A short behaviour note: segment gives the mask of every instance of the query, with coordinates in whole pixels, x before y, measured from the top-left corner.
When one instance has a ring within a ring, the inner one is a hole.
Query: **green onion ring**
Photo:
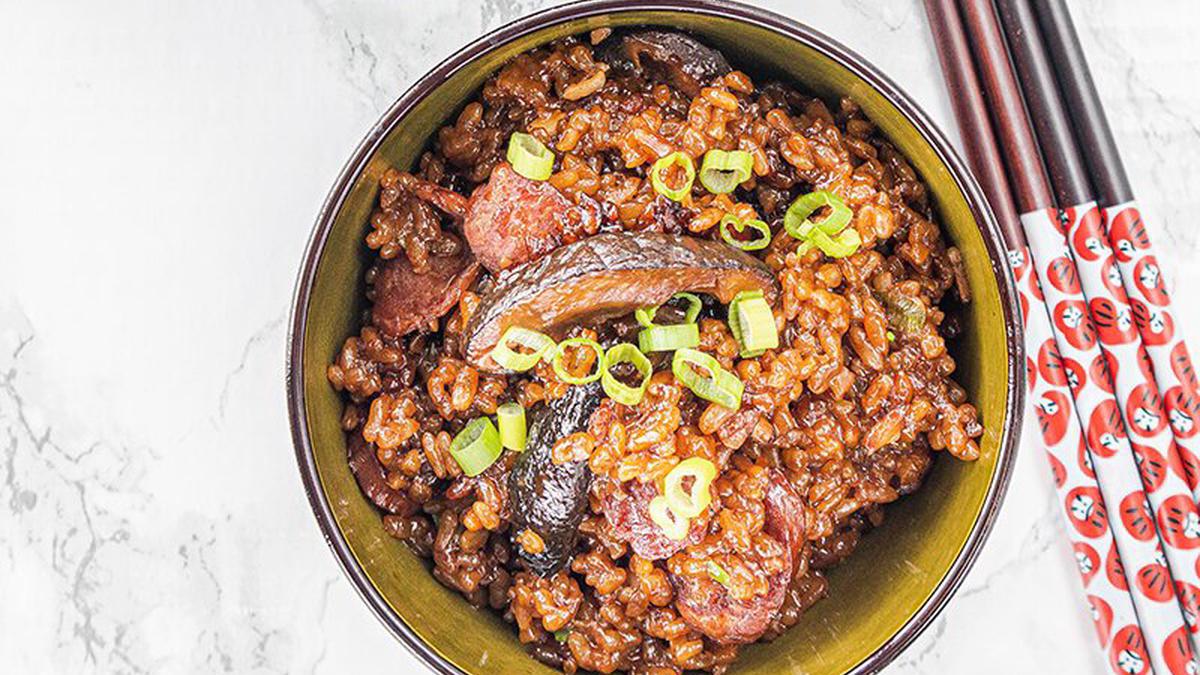
[[[574,385],[580,385],[593,382],[601,378],[604,367],[604,351],[600,344],[594,340],[578,337],[564,340],[558,344],[554,351],[551,363],[555,373],[562,382]],[[596,367],[595,371],[581,377],[573,375],[566,370],[562,363],[562,359],[566,349],[573,346],[582,346],[592,349],[596,354]]]
[[[817,247],[827,256],[833,258],[844,258],[854,254],[858,249],[861,243],[861,237],[855,228],[846,228],[834,238],[819,229],[813,230],[808,243]]]
[[[652,185],[656,192],[674,201],[679,202],[689,195],[695,178],[695,169],[691,158],[683,152],[676,151],[658,159],[650,169],[650,177]],[[672,188],[666,184],[664,174],[673,164],[681,167],[686,175],[683,185],[678,188]]]
[[[456,436],[450,445],[449,452],[468,477],[477,476],[485,470],[498,458],[502,451],[501,441],[497,429],[487,417],[480,417],[468,423]]]
[[[700,457],[690,457],[677,464],[665,477],[663,483],[663,495],[673,513],[682,518],[693,518],[699,516],[711,503],[712,496],[709,488],[718,473],[713,461]],[[686,478],[693,478],[690,488],[685,489],[683,484]]]
[[[680,541],[686,538],[690,527],[690,520],[678,517],[669,509],[666,499],[660,495],[651,500],[648,506],[648,511],[651,519],[670,540]]]
[[[784,219],[785,230],[792,236],[799,239],[808,239],[812,226],[818,228],[828,235],[836,234],[849,224],[852,217],[851,209],[838,197],[829,191],[821,190],[803,195],[795,200],[787,209]],[[824,206],[830,207],[830,213],[818,222],[809,221],[809,218],[815,211]],[[802,227],[807,223],[812,223],[807,227]]]
[[[766,349],[775,349],[780,345],[773,312],[760,293],[757,297],[736,297],[730,305],[728,322],[738,344],[741,358],[752,358],[762,354]]]
[[[490,357],[500,366],[509,370],[518,372],[530,370],[553,349],[555,344],[552,338],[539,332],[520,327],[514,326],[507,329],[500,340],[490,353]],[[527,353],[517,352],[507,345],[510,341],[531,351]]]
[[[633,345],[628,343],[622,343],[609,348],[605,354],[601,381],[603,389],[609,398],[625,405],[634,406],[640,403],[648,387],[653,371],[653,367],[649,359]],[[631,363],[642,376],[640,384],[637,388],[630,387],[620,381],[612,374],[610,368],[620,363]]]
[[[725,151],[717,149],[711,149],[704,155],[699,176],[701,184],[712,194],[723,194],[731,192],[739,185],[750,178],[754,161],[751,153],[743,150]]]
[[[754,299],[763,299],[764,297],[762,290],[740,291],[727,306],[727,324],[733,337],[740,347],[743,343],[743,338],[741,330],[741,324],[738,318],[739,314],[738,308],[741,302]],[[752,358],[762,354],[743,350],[739,355],[743,358]]]
[[[643,329],[638,334],[638,348],[644,353],[664,351],[672,351],[682,348],[689,348],[698,346],[700,341],[699,334],[699,326],[695,323],[672,325],[653,325]]]
[[[552,173],[555,156],[548,148],[532,135],[520,132],[511,134],[506,155],[506,159],[517,173],[532,180],[543,181],[549,178]]]
[[[719,229],[720,235],[725,242],[734,247],[744,251],[753,251],[765,248],[769,245],[772,239],[772,235],[769,227],[764,221],[755,219],[744,221],[731,214],[727,214],[719,221]],[[758,238],[747,240],[737,239],[729,230],[730,226],[735,231],[741,233],[748,228],[760,234]]]
[[[509,402],[499,406],[496,411],[501,443],[504,448],[520,452],[524,450],[527,440],[527,430],[525,410],[519,403]]]
[[[695,323],[704,304],[697,295],[686,292],[680,292],[669,298],[667,302],[682,298],[688,302],[688,307],[685,311],[683,323]],[[635,309],[635,317],[639,324],[645,327],[655,326],[654,321],[657,311],[662,306]]]
[[[713,580],[727,587],[731,579],[729,574],[724,568],[714,561],[709,560],[707,563],[707,567],[709,575]]]
[[[737,376],[723,369],[715,358],[701,351],[693,349],[680,349],[675,352],[672,363],[672,370],[677,380],[686,386],[698,397],[718,404],[731,410],[739,410],[744,386]],[[696,366],[708,371],[710,375],[704,376],[695,371]]]

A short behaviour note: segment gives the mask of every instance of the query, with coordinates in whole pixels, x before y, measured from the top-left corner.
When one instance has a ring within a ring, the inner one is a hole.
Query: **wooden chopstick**
[[[954,0],[925,0],[926,9],[968,159],[996,214],[1017,279],[1023,310],[1027,351],[1037,355],[1045,344],[1056,344],[1046,303],[1032,291],[1038,285],[1037,274],[1031,264],[1020,222],[963,27]],[[1087,602],[1093,617],[1112,617],[1107,621],[1097,622],[1102,661],[1110,662],[1106,649],[1111,639],[1110,626],[1138,626],[1138,619],[1129,587],[1116,584],[1108,574],[1096,574],[1094,566],[1104,551],[1117,550],[1111,529],[1086,532],[1076,527],[1071,507],[1079,494],[1101,494],[1095,476],[1082,469],[1075,454],[1085,439],[1071,393],[1064,382],[1055,383],[1045,377],[1034,377],[1030,383],[1029,406],[1035,414],[1062,406],[1061,416],[1040,425],[1069,544],[1080,563],[1078,569]],[[1048,367],[1062,364],[1055,361],[1057,352],[1050,352],[1045,359]]]
[[[1154,247],[1140,214],[1127,175],[1068,12],[1062,0],[1047,0],[1036,3],[1039,27],[1053,61],[1059,86],[1073,122],[1072,126],[1087,164],[1091,182],[1095,185],[1104,209],[1106,233],[1112,248],[1116,251],[1116,262],[1133,309],[1159,391],[1163,396],[1181,461],[1192,481],[1193,496],[1200,499],[1200,460],[1192,450],[1200,427],[1200,389],[1178,317],[1174,316],[1167,283],[1155,255]]]
[[[961,4],[963,23],[967,30],[969,44],[975,59],[997,133],[996,137],[1000,145],[1019,211],[1025,213],[1053,207],[1054,201],[1035,135],[1029,123],[1015,76],[1008,64],[1008,56],[998,22],[987,19],[993,12],[989,2],[966,2]],[[1015,96],[999,96],[998,92],[1018,92]]]
[[[1115,391],[1127,432],[1136,440],[1141,465],[1156,457],[1174,467],[1182,464],[1154,378],[1143,375],[1140,363],[1145,352],[1129,299],[1129,287],[1119,273],[1103,224],[1103,215],[1096,203],[1081,153],[1029,0],[997,0],[997,6],[1019,77],[1019,81],[1037,129],[1042,154],[1050,170],[1051,181],[1063,211],[1061,227],[1065,230],[1082,289],[1097,325],[1099,342],[1109,358],[1118,365],[1108,386]],[[1158,596],[1165,601],[1173,591],[1200,587],[1200,559],[1196,548],[1200,540],[1172,530],[1169,518],[1158,517],[1164,552],[1174,584]],[[1155,514],[1176,514],[1179,519],[1200,518],[1192,490],[1181,475],[1166,472],[1162,480],[1142,478],[1145,492]],[[1200,610],[1194,594],[1179,592],[1178,597],[1186,616],[1195,617]],[[1193,652],[1200,652],[1200,636],[1190,633]]]
[[[1075,264],[1054,205],[1047,176],[1040,162],[1042,153],[1031,126],[996,12],[990,0],[962,0],[969,42],[979,68],[1004,152],[1009,177],[1020,204],[1022,226],[1039,275],[1046,283],[1041,288],[1051,312],[1058,349],[1075,374],[1072,391],[1081,423],[1087,430],[1087,451],[1109,513],[1108,520],[1123,561],[1140,625],[1123,626],[1107,638],[1126,643],[1133,637],[1140,648],[1127,654],[1126,672],[1139,672],[1148,667],[1166,673],[1172,660],[1163,647],[1182,645],[1184,662],[1192,659],[1180,605],[1170,602],[1174,590],[1169,582],[1152,587],[1140,582],[1148,570],[1164,580],[1171,578],[1163,561],[1181,568],[1188,552],[1170,550],[1182,542],[1164,536],[1170,523],[1151,517],[1134,453],[1121,418],[1126,407],[1119,403],[1103,370],[1107,361],[1096,341],[1094,324],[1079,282],[1100,281],[1099,273],[1085,279]],[[1139,372],[1137,357],[1117,361],[1118,372]],[[1144,527],[1130,528],[1124,523],[1131,512]],[[1183,498],[1194,508],[1190,494]],[[1099,375],[1090,367],[1099,363]]]
[[[926,10],[938,50],[942,71],[947,84],[954,113],[962,134],[962,141],[968,160],[996,215],[1009,250],[1024,249],[1024,239],[1000,152],[996,142],[987,108],[973,64],[970,50],[962,27],[955,0],[925,0]]]
[[[1075,142],[1067,112],[1057,88],[1055,76],[1040,37],[1031,8],[1027,3],[997,0],[996,4],[1020,85],[1036,134],[1051,185],[1059,206],[1064,207],[1091,201],[1093,197],[1087,171]]]
[[[1035,5],[1039,26],[1056,73],[1059,88],[1069,110],[1073,129],[1088,167],[1089,176],[1104,206],[1122,204],[1133,200],[1134,194],[1072,21],[1064,0],[1040,0]]]

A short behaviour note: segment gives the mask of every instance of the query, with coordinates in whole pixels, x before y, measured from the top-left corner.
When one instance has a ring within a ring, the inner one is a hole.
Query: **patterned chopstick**
[[[1104,232],[1113,251],[1122,280],[1167,413],[1183,467],[1194,496],[1200,498],[1200,460],[1187,446],[1195,443],[1200,430],[1200,402],[1197,379],[1181,329],[1174,316],[1167,286],[1139,211],[1118,150],[1067,8],[1063,0],[1043,0],[1035,5],[1040,30],[1055,69],[1059,88],[1073,122],[1072,127],[1085,160],[1088,176],[1095,188],[1104,211]]]
[[[1045,359],[1033,360],[1043,345],[1055,344],[1048,311],[1040,295],[1029,292],[1039,286],[1035,270],[1031,267],[1021,228],[963,28],[954,0],[928,0],[924,1],[966,153],[1000,223],[1019,289],[1029,370],[1044,368],[1049,377],[1030,374],[1030,408],[1038,414],[1043,442],[1059,504],[1104,660],[1110,661],[1107,650],[1114,632],[1141,632],[1129,588],[1120,567],[1120,560],[1094,473],[1086,470],[1080,459],[1086,452],[1082,428],[1066,380],[1054,375],[1064,373],[1055,348],[1047,350]],[[1114,663],[1113,672],[1121,672]]]
[[[1174,587],[1188,624],[1193,651],[1200,652],[1200,637],[1196,633],[1197,602],[1200,597],[1200,515],[1171,432],[1153,372],[1135,322],[1125,286],[1104,233],[1101,212],[1094,199],[1088,176],[1029,0],[998,0],[997,5],[1020,81],[1049,171],[1050,181],[1060,205],[1070,204],[1060,212],[1059,233],[1046,235],[1057,240],[1064,235],[1074,262],[1056,261],[1057,278],[1048,278],[1051,284],[1060,283],[1082,291],[1083,308],[1076,302],[1063,311],[1079,316],[1090,311],[1095,330],[1089,335],[1085,321],[1072,331],[1074,341],[1098,343],[1103,355],[1093,362],[1071,363],[1080,387],[1088,377],[1115,395],[1121,406],[1089,422],[1088,435],[1118,433],[1122,419],[1140,469],[1144,491],[1158,525]],[[1158,567],[1149,571],[1140,569],[1135,574],[1141,584],[1146,575],[1159,575]],[[1066,321],[1066,315],[1056,317],[1056,321]]]
[[[1123,561],[1140,625],[1124,627],[1113,634],[1109,650],[1111,664],[1126,673],[1168,672],[1175,655],[1190,663],[1193,655],[1162,544],[1172,549],[1173,540],[1159,537],[1159,525],[1147,504],[1137,463],[1121,419],[1122,407],[1117,403],[1109,376],[1088,371],[1085,378],[1074,378],[1073,395],[1085,433],[1086,461],[1079,462],[1083,471],[1095,473],[1104,502],[1113,509],[1109,523]],[[994,7],[989,0],[962,1],[971,48],[976,57],[1022,215],[1021,220],[1033,263],[1045,284],[1031,293],[1042,291],[1053,318],[1052,328],[1064,364],[1108,364],[1095,339],[1094,328],[1059,217],[1016,79]],[[1186,549],[1171,551],[1177,563],[1187,556]],[[1085,513],[1089,500],[1075,502]],[[1136,360],[1119,367],[1137,368]]]

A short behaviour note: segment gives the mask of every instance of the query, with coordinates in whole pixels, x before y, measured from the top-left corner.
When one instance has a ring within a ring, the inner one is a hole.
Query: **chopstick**
[[[1103,228],[1103,218],[1092,192],[1085,165],[1029,0],[996,0],[1026,101],[1031,111],[1055,193],[1062,208],[1063,223],[1082,289],[1096,324],[1098,341],[1109,359],[1114,363],[1113,382],[1127,431],[1136,442],[1134,449],[1142,466],[1159,462],[1180,468],[1182,464],[1154,378],[1140,367],[1143,346],[1126,291],[1137,284],[1124,284]],[[1195,498],[1181,473],[1168,471],[1142,476],[1147,498],[1158,517],[1166,558],[1177,586],[1183,589],[1200,588],[1199,533],[1184,525],[1189,521],[1200,523]],[[1192,628],[1198,608],[1193,593],[1181,593],[1179,599]],[[1194,652],[1200,652],[1200,636],[1189,632]]]
[[[1186,640],[1180,640],[1187,632],[1179,606],[1173,601],[1174,589],[1162,557],[1158,525],[1147,506],[1134,454],[1121,422],[1121,409],[1102,371],[1098,380],[1094,375],[1108,363],[1095,340],[1091,318],[1065,236],[1060,230],[1047,175],[1038,159],[1040,154],[1011,64],[995,10],[989,0],[965,0],[961,3],[969,42],[979,68],[1018,203],[1022,227],[1039,277],[1047,282],[1041,288],[1052,317],[1057,346],[1068,369],[1079,420],[1086,430],[1086,449],[1104,501],[1111,510],[1108,523],[1122,557],[1140,625],[1119,626],[1111,637],[1113,643],[1127,643],[1132,635],[1157,648],[1135,650],[1127,655],[1130,672],[1141,672],[1147,659],[1157,671],[1170,672],[1169,661],[1158,646],[1181,643],[1189,660],[1191,650]],[[1094,497],[1074,505],[1090,516],[1103,505]],[[1147,585],[1144,578],[1155,574],[1163,583]],[[1137,361],[1115,364],[1120,368],[1137,369]],[[1040,351],[1048,351],[1055,346],[1047,343]],[[1138,527],[1126,527],[1125,521],[1136,522]]]
[[[1079,141],[1086,162],[1089,176],[1105,206],[1117,205],[1132,201],[1134,195],[1081,46],[1064,0],[1039,0],[1035,7],[1041,34],[1053,62],[1059,88],[1074,125],[1074,133]]]
[[[1040,30],[1055,67],[1058,86],[1073,122],[1072,127],[1085,161],[1088,175],[1095,188],[1106,216],[1105,228],[1127,293],[1134,307],[1138,325],[1159,390],[1162,394],[1181,459],[1190,470],[1193,496],[1200,498],[1200,460],[1186,447],[1200,431],[1200,404],[1197,397],[1198,384],[1181,328],[1174,318],[1166,284],[1141,219],[1128,178],[1068,11],[1063,0],[1042,0],[1035,5]]]
[[[955,115],[962,130],[962,140],[969,162],[997,216],[1017,281],[1025,323],[1025,342],[1030,355],[1039,354],[1042,346],[1055,343],[1047,306],[1030,290],[1038,285],[1037,272],[1027,263],[1030,258],[1013,198],[971,55],[954,0],[924,0]],[[1068,538],[1076,558],[1085,597],[1093,617],[1112,617],[1096,624],[1103,660],[1108,661],[1109,626],[1137,626],[1138,620],[1128,585],[1118,586],[1108,574],[1096,574],[1103,555],[1117,550],[1111,529],[1107,527],[1085,531],[1076,527],[1071,508],[1077,495],[1096,495],[1097,502],[1103,503],[1095,476],[1081,466],[1075,451],[1084,445],[1084,435],[1067,382],[1031,377],[1029,406],[1040,418],[1043,411],[1059,411],[1046,417],[1054,423],[1040,425]],[[1045,361],[1047,369],[1062,369],[1056,350],[1047,350]]]

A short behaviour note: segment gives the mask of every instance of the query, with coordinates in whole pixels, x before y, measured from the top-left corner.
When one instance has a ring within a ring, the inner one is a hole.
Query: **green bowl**
[[[362,278],[370,257],[363,242],[381,174],[389,167],[411,167],[436,128],[453,118],[487,78],[515,55],[553,39],[602,27],[658,25],[688,30],[719,49],[753,76],[778,75],[824,97],[852,97],[912,163],[931,190],[942,225],[963,253],[975,299],[963,312],[964,335],[954,346],[959,380],[978,407],[984,427],[979,461],[968,463],[940,457],[921,490],[889,507],[885,525],[864,537],[856,553],[829,574],[831,599],[816,603],[791,630],[774,642],[746,647],[731,673],[829,673],[877,671],[927,627],[960,583],[980,549],[1001,504],[1013,458],[1023,402],[1023,361],[1016,298],[995,219],[966,167],[925,114],[893,83],[842,45],[805,26],[766,11],[724,2],[597,0],[547,10],[505,26],[468,45],[417,82],[375,125],[344,168],[317,220],[299,276],[292,315],[287,384],[292,431],[302,479],[317,520],[333,552],[369,607],[404,644],[438,673],[554,673],[525,654],[513,628],[488,611],[477,611],[433,579],[420,560],[382,530],[379,514],[361,494],[347,466],[345,444],[339,425],[341,401],[324,374],[345,338],[355,332],[363,305]]]

